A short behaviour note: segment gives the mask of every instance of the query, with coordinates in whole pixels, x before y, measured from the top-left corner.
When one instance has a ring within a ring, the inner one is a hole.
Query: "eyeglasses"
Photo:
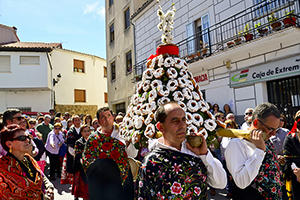
[[[11,141],[17,140],[20,141],[25,141],[26,139],[31,140],[32,138],[32,136],[30,135],[22,135],[20,136],[19,136],[15,138],[14,137]]]
[[[259,119],[257,120],[266,127],[269,131],[269,133],[273,131],[276,131],[280,128],[273,129],[275,128],[270,128],[266,125]]]
[[[22,116],[17,116],[19,117],[14,117],[11,119],[18,119],[16,120],[20,121],[25,118]]]
[[[284,119],[280,119],[281,122],[284,122]]]
[[[29,124],[34,124],[32,125],[36,124],[34,122],[30,122]]]
[[[60,130],[62,128],[58,127],[53,128],[56,130]]]
[[[244,114],[246,115],[252,115],[252,112],[248,112],[246,113]]]

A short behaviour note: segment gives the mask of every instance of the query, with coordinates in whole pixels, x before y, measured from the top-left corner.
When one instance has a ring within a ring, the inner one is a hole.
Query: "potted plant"
[[[284,24],[284,27],[287,27],[294,26],[296,23],[297,18],[294,14],[294,10],[293,10],[289,12],[286,11],[285,14],[285,19],[282,20]]]
[[[250,33],[250,23],[247,23],[244,28],[244,37],[246,42],[251,41],[253,38],[253,34]]]
[[[200,41],[201,52],[202,56],[206,55],[208,50],[208,44],[206,43],[202,43],[204,42]]]
[[[230,41],[226,43],[228,48],[230,48],[234,46],[234,42],[232,41]]]
[[[242,44],[241,43],[242,40],[240,36],[243,32],[244,31],[239,31],[236,39],[234,39],[235,46],[236,45]]]
[[[268,18],[268,20],[272,28],[272,30],[276,31],[280,29],[281,25],[281,24],[280,20],[279,22],[276,16],[275,18],[274,11]]]
[[[260,22],[257,24],[255,24],[255,27],[258,32],[261,38],[263,36],[267,33],[268,30],[266,26],[266,28],[261,27],[261,23]]]

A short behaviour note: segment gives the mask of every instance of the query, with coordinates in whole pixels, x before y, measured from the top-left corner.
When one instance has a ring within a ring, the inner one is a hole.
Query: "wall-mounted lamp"
[[[62,77],[60,73],[58,74],[56,80],[54,77],[53,80],[53,86],[54,86],[59,82],[61,77]]]
[[[226,67],[227,69],[231,69],[232,67],[231,66],[231,62],[232,61],[228,60],[226,62]]]

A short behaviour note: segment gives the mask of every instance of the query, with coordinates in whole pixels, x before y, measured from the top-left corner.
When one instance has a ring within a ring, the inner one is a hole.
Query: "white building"
[[[105,70],[106,60],[97,56],[72,51],[63,49],[61,43],[33,43],[21,42],[17,39],[11,41],[7,40],[0,45],[0,111],[2,112],[9,108],[18,108],[23,111],[32,112],[48,112],[49,108],[54,108],[59,112],[64,112],[68,111],[72,114],[90,114],[94,116],[98,108],[108,105],[107,94],[107,84]],[[0,26],[0,33],[2,28],[9,29],[4,26]],[[12,36],[16,31],[11,29]]]
[[[173,34],[174,38],[173,42],[179,46],[180,52],[180,57],[185,58],[189,65],[189,71],[193,73],[204,94],[207,101],[213,104],[217,102],[222,110],[224,104],[229,104],[231,108],[237,117],[237,121],[241,123],[246,108],[255,106],[263,102],[268,101],[275,104],[289,119],[289,126],[292,122],[292,116],[300,107],[300,56],[299,1],[292,1],[286,0],[282,1],[244,0],[226,1],[218,0],[159,0],[165,13],[174,1],[177,10],[175,17]],[[160,41],[161,32],[156,28],[159,21],[157,14],[158,4],[153,0],[148,0],[131,18],[136,27],[135,34],[137,68],[145,69],[144,63],[150,55],[155,53],[156,48]],[[284,20],[289,13],[295,14],[292,19],[296,22],[295,26],[284,25]],[[270,25],[276,21],[280,22],[281,26],[273,31]],[[207,45],[207,55],[201,54],[202,47],[200,41]],[[247,33],[253,34],[253,39],[246,42],[243,36]],[[268,20],[272,11],[277,19],[273,21]],[[257,31],[262,27],[268,31],[264,34]],[[230,46],[229,42],[233,42],[236,38],[236,43]],[[242,39],[239,43],[238,38]]]

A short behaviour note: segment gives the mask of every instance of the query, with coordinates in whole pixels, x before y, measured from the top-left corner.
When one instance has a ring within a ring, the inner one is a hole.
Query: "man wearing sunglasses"
[[[225,157],[228,169],[232,176],[235,184],[233,195],[233,199],[249,200],[252,199],[260,200],[264,199],[282,199],[281,187],[283,183],[281,179],[281,173],[278,160],[273,147],[270,143],[269,139],[273,134],[274,136],[279,126],[280,118],[280,114],[276,106],[270,103],[262,103],[254,109],[252,117],[252,123],[249,129],[251,138],[249,141],[245,139],[235,138],[230,141],[225,152]],[[266,134],[265,141],[262,136],[263,132]]]
[[[245,122],[242,124],[241,129],[244,130],[249,130],[247,129],[251,126],[250,125],[247,121],[248,121],[248,118],[252,116],[253,110],[252,108],[247,108],[245,111],[244,118]]]

